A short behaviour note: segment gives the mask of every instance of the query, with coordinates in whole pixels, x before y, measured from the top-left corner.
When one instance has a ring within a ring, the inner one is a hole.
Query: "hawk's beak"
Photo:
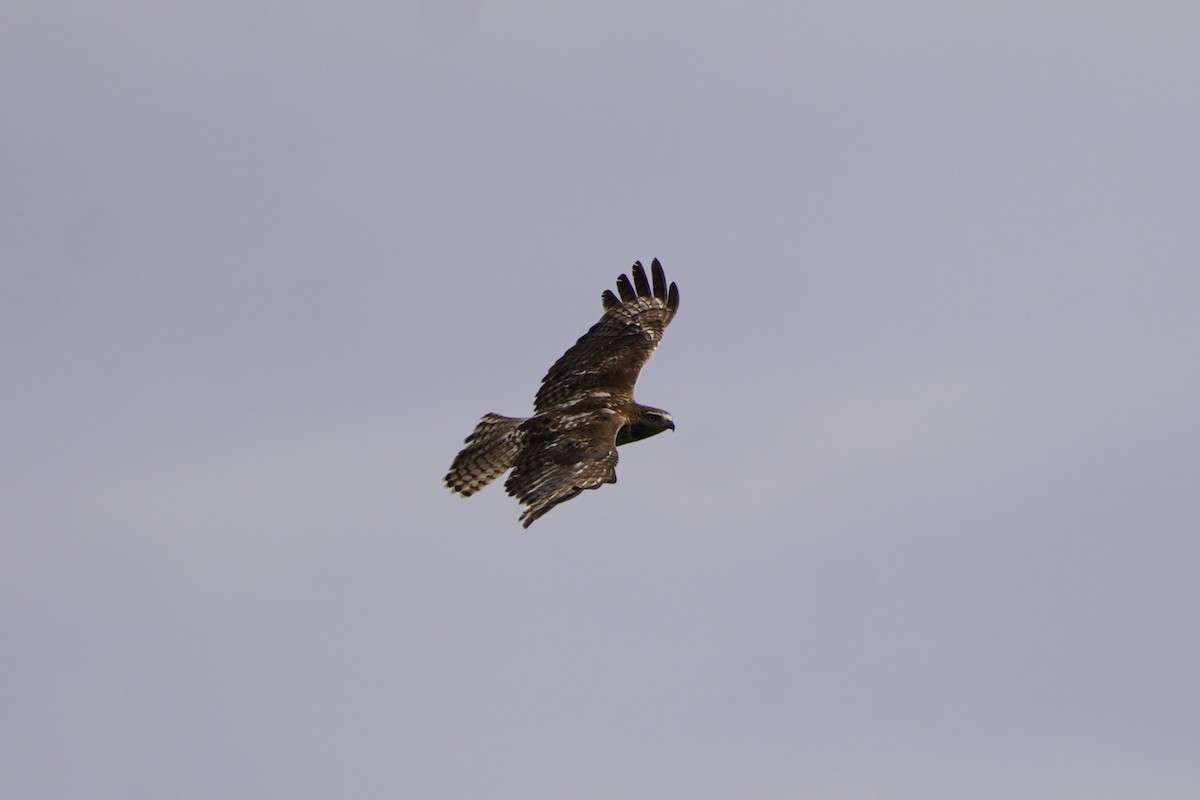
[[[672,430],[675,430],[675,425],[673,421],[674,420],[669,419],[668,421],[667,419],[667,427]]]

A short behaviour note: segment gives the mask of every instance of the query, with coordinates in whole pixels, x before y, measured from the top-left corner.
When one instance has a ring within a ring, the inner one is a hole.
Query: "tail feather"
[[[444,481],[448,488],[465,497],[469,497],[492,481],[512,466],[520,450],[522,439],[520,425],[525,422],[525,418],[512,418],[490,413],[485,415],[465,441],[466,447],[457,454]]]

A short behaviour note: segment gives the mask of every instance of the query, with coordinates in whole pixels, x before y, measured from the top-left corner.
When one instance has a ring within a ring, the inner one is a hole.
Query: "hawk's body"
[[[601,295],[605,312],[601,319],[549,369],[535,398],[535,416],[524,419],[485,414],[454,461],[444,481],[451,490],[468,497],[512,467],[505,490],[526,507],[520,519],[526,527],[553,507],[583,492],[616,481],[617,446],[675,428],[668,412],[634,402],[633,388],[640,370],[661,340],[664,331],[678,309],[679,295],[674,282],[668,287],[658,259],[651,264],[652,285],[639,261],[632,268],[633,282],[622,274],[617,281],[618,296],[607,290]]]

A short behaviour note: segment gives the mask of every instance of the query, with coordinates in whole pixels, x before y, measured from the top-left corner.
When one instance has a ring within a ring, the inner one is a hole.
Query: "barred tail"
[[[520,425],[527,420],[523,418],[512,418],[490,413],[485,415],[472,433],[464,440],[467,445],[455,458],[445,479],[445,483],[452,491],[468,497],[492,481],[512,466],[520,449],[522,438]]]

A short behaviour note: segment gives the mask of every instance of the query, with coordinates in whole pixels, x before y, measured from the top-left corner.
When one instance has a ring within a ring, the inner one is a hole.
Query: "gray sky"
[[[1200,11],[1193,2],[854,3],[258,2],[14,3],[0,25],[0,355],[4,502],[0,510],[0,795],[17,798],[798,798],[1193,798],[1200,781],[1200,541],[1200,269]],[[599,294],[635,260],[658,256],[682,291],[681,311],[639,383],[639,400],[671,410],[679,430],[622,449],[618,484],[577,498],[521,531],[516,503],[497,486],[463,502],[439,481],[481,413],[526,414],[544,370],[600,315]]]

